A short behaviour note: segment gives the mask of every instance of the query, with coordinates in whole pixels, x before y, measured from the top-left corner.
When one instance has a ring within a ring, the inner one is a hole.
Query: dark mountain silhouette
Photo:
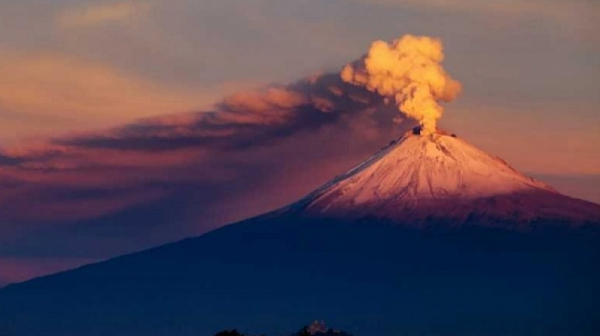
[[[288,335],[291,336],[352,336],[352,335],[340,330],[332,329],[328,328],[324,322],[316,320],[313,323],[302,328],[296,332]],[[242,333],[235,329],[231,329],[229,330],[224,330],[217,333],[213,336],[251,336]]]
[[[177,335],[212,336],[219,330],[236,328],[256,334],[283,335],[317,316],[342,329],[363,336],[432,335],[599,335],[600,327],[600,206],[561,195],[545,184],[529,178],[456,137],[443,135],[423,136],[410,133],[365,162],[288,207],[192,238],[73,270],[6,287],[0,291],[0,334],[23,336],[36,335]]]

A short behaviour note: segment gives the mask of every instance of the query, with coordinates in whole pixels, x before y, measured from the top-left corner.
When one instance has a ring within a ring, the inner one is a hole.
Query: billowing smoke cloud
[[[401,112],[412,118],[416,119],[421,125],[423,134],[435,133],[437,120],[441,117],[444,110],[438,102],[443,101],[449,102],[455,99],[460,92],[462,87],[460,83],[449,76],[441,65],[444,58],[442,42],[435,38],[406,35],[390,44],[384,41],[377,41],[372,44],[366,56],[344,68],[341,74],[343,81],[359,86],[365,87],[369,90],[394,100]]]

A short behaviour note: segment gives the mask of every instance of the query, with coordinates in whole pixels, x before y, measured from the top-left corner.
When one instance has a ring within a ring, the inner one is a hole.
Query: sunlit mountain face
[[[500,158],[493,157],[453,134],[438,133],[427,135],[421,134],[421,128],[417,127],[369,159],[348,172],[339,176],[291,207],[319,216],[338,218],[372,218],[387,219],[405,225],[421,226],[445,221],[451,225],[481,225],[502,226],[508,229],[530,229],[546,221],[563,222],[567,225],[579,226],[600,221],[600,213],[598,205],[564,196],[548,185],[519,173]]]
[[[210,335],[228,328],[280,336],[310,320],[320,319],[362,336],[437,335],[598,335],[600,328],[596,318],[600,315],[600,206],[561,195],[550,186],[527,177],[456,136],[439,132],[423,134],[416,128],[354,168],[296,202],[276,211],[218,229],[205,235],[0,289],[0,329],[15,335]]]

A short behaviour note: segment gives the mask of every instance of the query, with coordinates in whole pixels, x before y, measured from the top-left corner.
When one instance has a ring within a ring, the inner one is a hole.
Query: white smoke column
[[[420,122],[422,134],[433,134],[436,130],[436,123],[443,113],[443,107],[437,102],[442,101],[448,102],[455,99],[462,89],[462,85],[448,75],[441,65],[444,58],[442,42],[438,39],[424,36],[406,35],[390,44],[384,41],[377,41],[373,42],[366,56],[356,62],[346,65],[341,73],[342,81],[364,87],[385,97],[392,97],[401,112]]]

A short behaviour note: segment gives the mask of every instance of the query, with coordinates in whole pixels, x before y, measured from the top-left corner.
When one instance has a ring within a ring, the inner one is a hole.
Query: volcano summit
[[[322,216],[364,218],[385,218],[404,224],[421,224],[445,222],[455,225],[468,224],[480,224],[501,225],[511,223],[530,224],[547,220],[576,224],[591,222],[600,222],[600,212],[597,205],[570,198],[560,194],[550,186],[519,173],[500,158],[493,157],[454,135],[438,133],[420,136],[420,129],[416,128],[363,163],[320,188],[301,201],[303,211]]]
[[[410,132],[352,170],[336,178],[299,201],[279,210],[219,229],[201,236],[0,289],[0,330],[6,335],[178,335],[209,336],[222,329],[233,328],[279,335],[310,319],[321,318],[361,336],[434,335],[595,335],[600,334],[600,206],[562,195],[547,185],[520,174],[498,158],[494,158],[457,137],[438,133],[421,135],[418,131]]]

